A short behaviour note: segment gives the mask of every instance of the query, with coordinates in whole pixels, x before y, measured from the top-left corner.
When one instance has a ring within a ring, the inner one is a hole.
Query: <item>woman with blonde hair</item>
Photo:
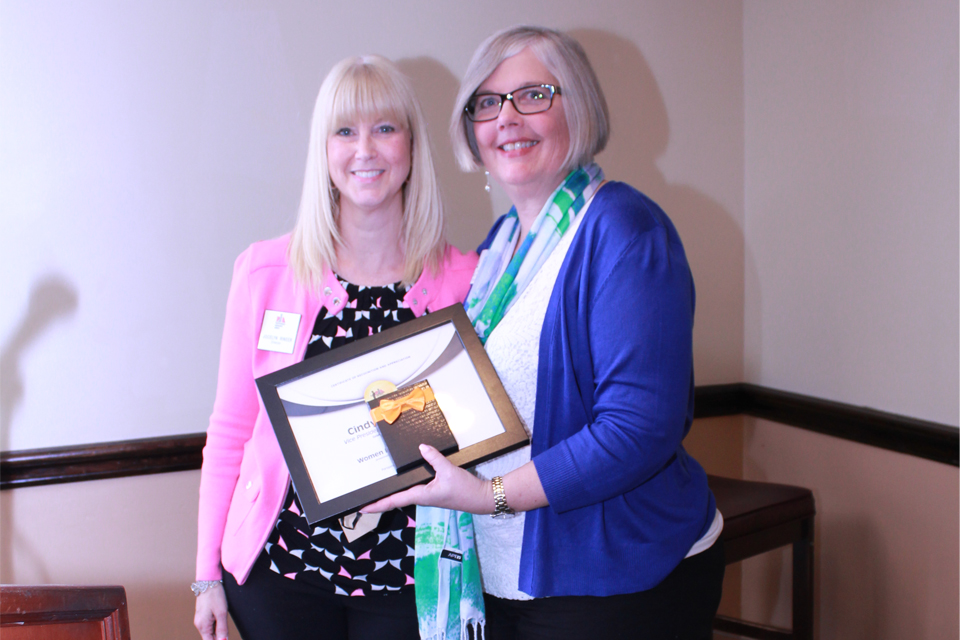
[[[485,169],[502,187],[515,206],[495,224],[485,243],[466,303],[467,312],[531,438],[531,446],[478,465],[476,476],[453,466],[433,449],[422,446],[423,457],[436,469],[435,479],[367,507],[372,512],[412,503],[439,506],[480,514],[474,518],[486,606],[488,640],[612,638],[708,640],[720,596],[725,561],[719,537],[723,523],[701,467],[681,446],[693,416],[692,334],[695,290],[682,244],[670,219],[652,200],[626,184],[607,181],[593,157],[604,149],[609,133],[607,108],[600,85],[581,46],[570,36],[551,29],[521,26],[502,30],[481,44],[464,76],[451,127],[455,150],[465,170]]]
[[[373,516],[356,514],[309,525],[303,512],[254,381],[261,376],[464,299],[477,255],[465,255],[445,243],[442,208],[423,116],[410,85],[394,65],[378,55],[345,59],[333,68],[321,86],[315,107],[299,215],[292,234],[251,245],[236,261],[227,307],[216,398],[207,434],[200,488],[195,625],[205,640],[226,638],[228,609],[245,640],[306,637],[330,639],[419,638],[414,575],[416,509],[404,508]],[[290,348],[275,350],[264,337],[286,337]],[[474,623],[476,611],[462,606],[460,613]]]

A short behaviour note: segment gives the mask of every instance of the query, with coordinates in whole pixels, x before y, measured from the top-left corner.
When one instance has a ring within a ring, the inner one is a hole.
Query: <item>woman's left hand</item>
[[[435,477],[429,482],[392,495],[364,507],[360,511],[364,513],[376,513],[414,504],[452,509],[477,514],[488,514],[493,512],[494,500],[491,484],[478,478],[467,471],[451,463],[436,448],[422,443],[419,448],[422,456],[435,472]]]

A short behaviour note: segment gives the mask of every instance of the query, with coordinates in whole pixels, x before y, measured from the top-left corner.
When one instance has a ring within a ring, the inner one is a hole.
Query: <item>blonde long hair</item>
[[[403,213],[400,242],[405,255],[403,282],[408,285],[417,281],[424,267],[437,274],[446,249],[443,209],[424,117],[411,85],[395,65],[384,57],[368,55],[345,59],[334,66],[322,84],[314,108],[303,188],[298,216],[288,249],[288,258],[298,280],[309,288],[318,287],[325,268],[337,269],[336,247],[342,243],[338,225],[339,210],[338,197],[329,175],[327,141],[332,132],[356,119],[389,117],[405,125],[411,137],[411,171],[403,190]]]

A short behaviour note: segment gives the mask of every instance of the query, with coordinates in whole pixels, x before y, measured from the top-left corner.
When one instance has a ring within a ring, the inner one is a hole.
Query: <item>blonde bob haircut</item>
[[[480,45],[467,69],[457,97],[450,126],[450,131],[455,155],[461,167],[468,171],[480,169],[482,164],[474,134],[473,124],[466,115],[465,109],[470,99],[481,85],[503,61],[529,48],[557,80],[560,87],[570,138],[570,147],[564,165],[567,171],[591,162],[594,156],[605,148],[609,134],[609,117],[607,105],[598,80],[581,45],[569,35],[556,30],[533,26],[514,26],[495,33]]]
[[[353,124],[358,120],[388,118],[405,128],[411,138],[411,170],[403,189],[403,215],[399,242],[405,254],[403,284],[413,284],[425,268],[437,274],[446,249],[443,211],[424,116],[409,82],[392,62],[380,56],[349,57],[335,65],[322,83],[314,108],[304,181],[298,216],[288,249],[289,260],[298,280],[310,289],[319,286],[325,268],[337,269],[336,247],[343,244],[338,228],[339,195],[330,178],[327,150],[327,139],[339,128]]]

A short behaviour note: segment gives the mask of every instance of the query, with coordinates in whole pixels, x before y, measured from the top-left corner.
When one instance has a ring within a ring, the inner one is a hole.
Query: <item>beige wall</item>
[[[699,291],[695,343],[698,382],[731,382],[742,377],[743,321],[743,76],[741,3],[599,0],[593,3],[498,0],[475,4],[432,1],[355,3],[191,2],[119,5],[103,0],[82,3],[8,1],[0,3],[0,59],[5,73],[0,115],[4,144],[0,146],[0,272],[3,276],[0,450],[22,449],[203,431],[211,407],[222,317],[233,257],[249,243],[288,230],[299,193],[310,112],[320,82],[330,65],[347,55],[377,51],[398,61],[424,101],[451,221],[451,240],[465,249],[476,245],[505,204],[502,193],[484,194],[482,175],[462,175],[453,165],[446,129],[459,77],[480,41],[498,28],[525,21],[568,29],[582,41],[597,68],[611,108],[614,138],[599,159],[609,178],[627,181],[655,198],[675,221],[685,241]],[[121,583],[127,588],[133,635],[140,640],[196,637],[191,625],[197,472],[13,490],[0,494],[0,582]],[[703,451],[727,451],[739,461],[738,421],[732,427],[698,433]]]
[[[950,424],[958,425],[958,218],[958,4],[953,0],[822,0],[788,3],[746,1],[744,5],[745,160],[745,380],[755,383]],[[823,639],[958,638],[958,468],[752,419],[745,429],[744,472],[746,477],[812,487],[817,501],[818,638]],[[762,622],[789,622],[789,556],[775,555],[743,563],[743,614]]]
[[[801,3],[749,1],[744,5],[746,292],[745,370],[749,382],[954,425],[958,425],[960,357],[958,238],[960,234],[960,133],[958,129],[958,6],[956,0],[814,0]]]
[[[0,4],[5,36],[0,42],[4,89],[0,103],[0,211],[2,382],[0,386],[0,449],[26,449],[202,431],[214,391],[220,331],[233,260],[249,243],[290,230],[299,198],[311,115],[318,86],[330,67],[344,56],[376,52],[398,61],[423,97],[450,217],[452,242],[467,250],[483,239],[493,217],[507,210],[502,194],[486,195],[481,174],[462,174],[454,165],[446,132],[458,81],[479,41],[497,29],[524,21],[573,30],[596,61],[612,107],[613,140],[600,160],[610,178],[629,181],[661,203],[685,236],[700,291],[696,337],[698,374],[705,382],[738,379],[742,362],[743,72],[740,3],[597,0],[586,13],[582,3],[493,0],[483,3],[374,1],[360,6],[342,2],[169,2],[156,4],[10,0]],[[84,383],[92,374],[111,397],[106,403]]]
[[[695,351],[698,384],[748,381],[957,425],[957,6],[948,2],[821,1],[806,3],[599,0],[593,3],[494,0],[479,6],[433,1],[376,4],[365,14],[348,4],[184,3],[118,9],[105,3],[49,3],[42,20],[34,2],[0,3],[6,35],[0,44],[7,88],[0,104],[4,139],[0,185],[0,271],[4,290],[1,449],[21,448],[202,431],[210,408],[218,336],[232,257],[247,243],[288,228],[298,192],[307,122],[319,79],[335,59],[374,50],[399,60],[425,100],[457,244],[470,247],[504,205],[502,193],[487,201],[479,175],[462,176],[451,165],[444,132],[457,81],[477,43],[496,28],[525,20],[569,29],[585,43],[611,104],[615,134],[600,160],[607,173],[647,191],[675,220],[686,245],[698,287]],[[957,471],[953,468],[765,423],[730,419],[697,421],[687,444],[710,472],[810,485],[818,498],[819,636],[825,638],[957,637]],[[197,472],[22,489],[0,493],[0,582],[120,583],[127,587],[135,638],[190,638]],[[742,567],[743,611],[760,620],[783,622],[788,572],[777,555]],[[740,567],[731,569],[723,609],[734,614],[740,605]],[[171,308],[189,310],[189,336],[164,319]],[[103,403],[95,393],[136,400],[137,413]],[[191,353],[189,368],[170,354]]]
[[[139,477],[25,488],[0,493],[0,536],[3,545],[0,560],[0,582],[26,584],[119,584],[126,588],[132,637],[138,640],[200,638],[192,625],[194,598],[188,587],[192,580],[196,550],[196,517],[199,470]]]
[[[958,637],[958,579],[960,527],[958,520],[958,468],[764,421],[749,419],[745,427],[744,478],[812,487],[816,502],[815,555],[817,630],[820,640],[884,640],[921,639],[938,640]],[[788,626],[790,621],[790,552],[766,554],[743,562],[742,614],[748,619]]]

